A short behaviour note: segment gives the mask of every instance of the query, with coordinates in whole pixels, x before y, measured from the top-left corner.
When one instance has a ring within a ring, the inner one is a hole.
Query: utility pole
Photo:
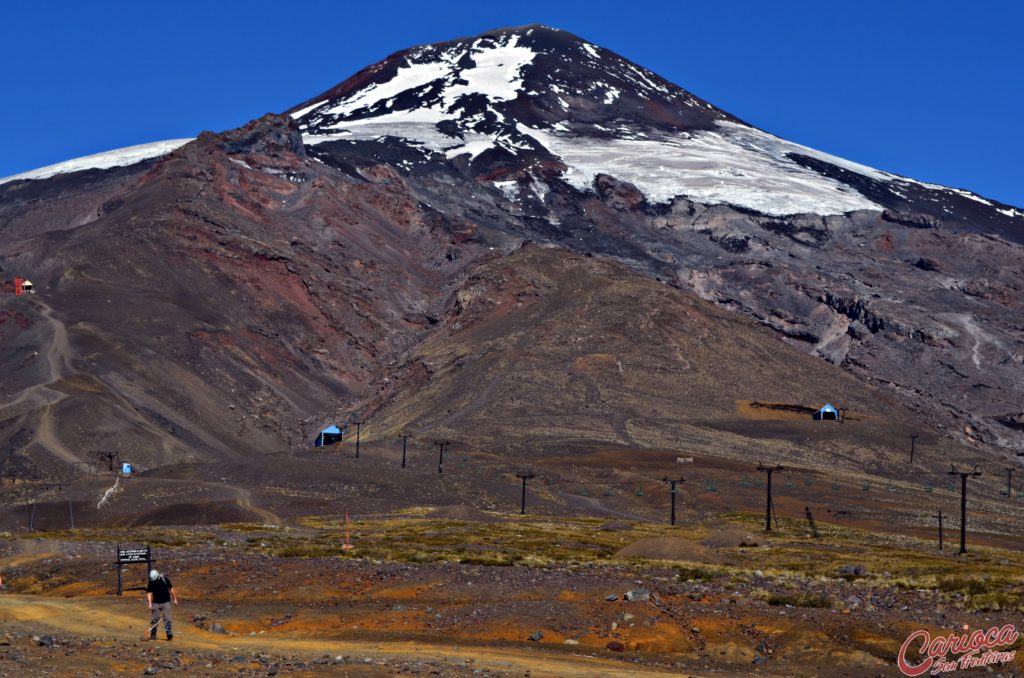
[[[916,439],[920,436],[916,435],[910,435],[911,440],[910,461],[911,465],[913,463],[916,444]]]
[[[671,479],[666,476],[662,481],[670,484],[671,505],[670,524],[674,526],[676,523],[676,507],[677,483],[685,483],[685,479],[681,476],[677,479]]]
[[[450,444],[449,441],[436,441],[435,443],[439,448],[439,457],[438,474],[443,474],[443,466],[444,450],[446,446]]]
[[[758,470],[767,473],[767,496],[766,505],[765,532],[771,532],[771,515],[773,507],[772,492],[772,474],[777,471],[781,472],[784,470],[782,466],[777,464],[775,467],[767,467],[759,463]]]
[[[839,419],[839,423],[843,423],[845,422],[845,418],[846,412],[848,408],[844,407],[840,407],[842,408],[839,408],[840,417]]]
[[[100,452],[99,456],[101,460],[104,459],[108,461],[109,470],[112,472],[115,470],[114,463],[115,458],[119,457],[119,452]]]
[[[812,531],[813,538],[820,538],[820,534],[817,530],[811,511],[808,506],[805,506],[805,513],[810,527]]]
[[[943,549],[943,514],[940,510],[938,513],[938,526],[939,546],[939,550],[942,551]]]
[[[355,458],[359,458],[360,454],[360,432],[362,421],[357,421],[353,423],[355,423],[357,427],[357,431],[356,448]]]
[[[71,495],[71,487],[69,484],[66,488],[69,512],[70,526],[72,530],[75,529],[73,511]]]
[[[527,481],[535,477],[535,473],[530,472],[517,474],[518,478],[522,479],[521,509],[521,515],[525,515],[525,507],[526,493]]]
[[[958,555],[967,553],[966,544],[966,511],[967,481],[969,477],[977,477],[981,475],[981,472],[977,470],[977,465],[972,471],[966,472],[958,471],[955,466],[951,466],[951,470],[948,475],[955,476],[959,475],[962,481],[961,496],[961,525],[960,548]]]
[[[406,468],[407,441],[408,434],[403,434],[402,437],[403,443],[401,468]]]

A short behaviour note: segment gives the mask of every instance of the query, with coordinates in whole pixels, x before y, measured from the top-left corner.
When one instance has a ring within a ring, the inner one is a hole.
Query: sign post
[[[346,509],[345,516],[345,542],[342,547],[343,550],[349,550],[354,548],[349,539],[349,515]]]
[[[117,595],[122,596],[123,586],[122,571],[124,565],[145,563],[147,566],[147,576],[152,567],[154,560],[151,554],[151,547],[148,545],[143,548],[123,548],[118,544],[116,561],[117,571]]]

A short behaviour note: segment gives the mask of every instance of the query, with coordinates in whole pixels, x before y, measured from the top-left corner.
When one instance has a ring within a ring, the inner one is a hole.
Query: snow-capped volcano
[[[629,397],[609,396],[610,411],[656,412],[664,400],[651,375],[684,385],[702,365],[746,370],[744,385],[718,405],[732,442],[736,398],[789,402],[749,366],[774,360],[775,338],[827,361],[847,374],[813,397],[841,399],[846,377],[879,383],[945,435],[996,450],[1024,450],[1022,299],[1024,212],[968,192],[916,182],[785,141],[749,124],[605,49],[561,31],[532,26],[415,48],[392,55],[282,115],[267,115],[226,132],[88,157],[0,183],[0,268],[10,276],[30,275],[40,296],[67,326],[78,367],[130,404],[110,431],[147,431],[137,445],[173,462],[271,447],[281,431],[305,441],[304,427],[334,403],[383,402],[417,392],[436,403],[498,398],[513,408],[545,395],[537,413],[579,399],[581,413],[623,385]],[[59,414],[45,401],[0,437],[8,449],[29,448],[23,436],[58,414],[70,449],[120,449],[120,434],[95,433],[91,423],[105,393],[62,402]],[[53,383],[43,364],[23,356],[44,354],[52,318],[37,305],[24,340],[0,342],[0,375],[6,384]],[[717,304],[770,328],[755,342],[735,342],[732,314],[717,314],[670,335],[662,331],[676,321],[658,301],[662,288]],[[574,304],[589,292],[563,263],[612,260],[629,280],[610,306]],[[645,414],[622,419],[599,440],[662,445],[675,413],[647,427]],[[529,362],[538,326],[572,349],[511,379],[494,378],[503,363]],[[573,416],[557,435],[590,438],[600,427]],[[623,357],[611,376],[589,371],[594,355]],[[459,393],[441,397],[435,386],[456,373],[467,375]],[[417,346],[436,346],[459,339],[426,362],[410,358]],[[577,332],[578,319],[560,313],[564,297],[593,323]],[[518,271],[533,247],[560,252]],[[551,365],[567,366],[568,385],[551,388]],[[677,421],[705,426],[705,415],[692,410]],[[696,403],[705,394],[687,389],[677,402]],[[686,351],[677,337],[702,337]],[[233,408],[247,394],[244,417]],[[520,262],[492,269],[505,256]]]
[[[591,190],[596,176],[604,173],[635,185],[651,203],[668,203],[678,196],[706,204],[728,204],[770,215],[814,214],[825,215],[891,208],[926,199],[925,212],[951,213],[965,199],[992,206],[991,202],[967,192],[951,192],[857,164],[784,140],[754,128],[636,64],[563,31],[533,26],[404,50],[364,70],[329,91],[291,110],[309,146],[336,141],[401,141],[422,151],[424,162],[434,157],[468,160],[474,175],[489,175],[500,189],[511,188],[501,170],[526,170],[536,182],[538,164],[561,163],[562,179],[579,190]],[[1004,216],[1024,217],[1024,212],[1004,209]]]
[[[375,138],[381,136],[402,136],[453,157],[466,153],[471,159],[488,150],[518,155],[521,150],[542,148],[540,141],[530,134],[532,129],[549,129],[607,138],[644,134],[643,129],[652,125],[675,130],[709,129],[715,120],[733,120],[728,115],[657,76],[617,56],[563,32],[540,27],[526,27],[402,51],[356,75],[325,94],[291,112],[306,132],[308,144],[339,138]],[[620,124],[619,128],[605,126],[611,121]]]

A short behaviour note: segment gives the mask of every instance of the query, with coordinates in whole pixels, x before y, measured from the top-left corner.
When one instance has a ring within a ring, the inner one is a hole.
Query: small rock
[[[691,627],[690,631],[694,634],[698,634],[700,633],[700,629],[697,627]]]
[[[606,648],[613,652],[624,652],[626,648],[625,648],[624,644],[619,641],[614,640],[607,643]]]
[[[618,600],[618,596],[614,594],[611,594],[605,597],[605,601],[613,602]]]
[[[754,573],[754,577],[759,578],[763,578],[764,576],[763,572],[760,570],[756,570]]]
[[[623,614],[623,621],[626,622],[632,621],[635,617],[636,616],[631,613],[627,613],[629,612]]]
[[[143,675],[155,675],[158,673],[158,669],[155,667],[148,667],[143,671]]]
[[[52,637],[47,635],[47,636],[38,637],[34,636],[32,640],[35,640],[39,646],[52,647],[54,646],[55,642]]]
[[[755,664],[762,664],[768,662],[767,658],[762,655],[757,655],[753,658],[752,663]]]
[[[862,576],[866,574],[866,567],[862,565],[847,564],[839,568],[839,576]]]
[[[531,641],[537,642],[543,638],[543,634],[539,629],[532,634],[527,638]]]
[[[650,593],[647,589],[638,588],[626,592],[623,597],[624,600],[629,602],[638,601],[646,601],[650,599]]]
[[[210,630],[213,632],[221,634],[227,634],[226,630],[221,624],[217,623],[212,623]]]
[[[563,641],[563,644],[568,645],[579,645],[579,641],[574,639],[569,638]]]

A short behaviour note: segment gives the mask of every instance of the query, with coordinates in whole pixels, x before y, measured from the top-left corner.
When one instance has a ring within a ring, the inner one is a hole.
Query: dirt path
[[[264,523],[279,526],[283,524],[282,519],[274,513],[259,507],[252,504],[251,499],[251,492],[240,487],[230,486],[237,491],[238,495],[236,502],[238,506],[247,511],[257,514],[263,519]]]
[[[323,654],[351,654],[377,658],[419,660],[444,657],[449,661],[471,660],[473,668],[496,671],[515,671],[521,674],[529,671],[531,676],[558,676],[568,678],[593,677],[624,678],[641,675],[679,675],[674,673],[612,660],[537,649],[471,647],[406,641],[347,641],[277,637],[273,635],[249,636],[227,636],[206,631],[178,621],[173,646],[187,649],[228,652],[237,651]],[[147,628],[146,613],[136,598],[93,597],[89,598],[53,598],[25,595],[4,595],[0,609],[0,622],[30,625],[43,631],[89,637],[108,636],[125,641],[137,641]],[[180,620],[187,617],[188,604],[185,600],[185,605],[174,612]]]
[[[54,405],[50,404],[41,410],[37,431],[33,440],[62,460],[71,463],[75,463],[83,461],[80,457],[63,444],[53,429],[53,411]]]
[[[50,381],[50,385],[58,380],[67,372],[71,372],[70,347],[66,325],[54,317],[52,308],[42,300],[36,300],[37,304],[42,307],[41,315],[46,319],[53,331],[53,336],[47,353]]]
[[[44,301],[37,299],[33,302],[40,309],[39,313],[51,327],[52,333],[50,344],[46,352],[47,368],[47,378],[45,382],[33,385],[23,390],[12,400],[0,408],[0,412],[6,414],[25,402],[32,400],[40,407],[38,427],[33,440],[48,450],[55,456],[64,461],[72,463],[81,462],[81,458],[67,447],[54,432],[52,422],[53,408],[68,396],[50,387],[72,372],[70,356],[71,352],[67,329],[63,322],[54,317],[52,308]],[[17,412],[12,416],[17,416],[24,412]]]
[[[0,567],[5,568],[20,567],[39,560],[43,560],[61,555],[63,551],[59,542],[52,540],[19,539],[15,541],[17,549],[13,555],[0,558]]]

